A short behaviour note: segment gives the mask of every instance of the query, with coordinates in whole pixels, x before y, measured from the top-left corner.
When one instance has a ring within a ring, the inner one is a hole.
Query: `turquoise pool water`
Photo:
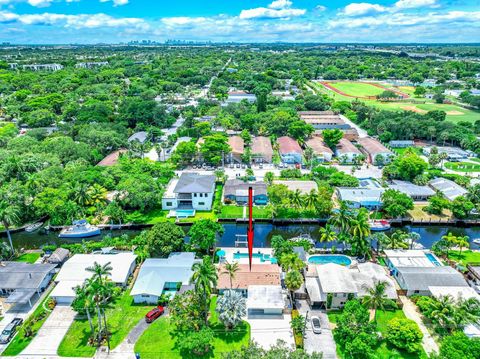
[[[425,256],[436,266],[442,266],[442,265],[432,253],[426,253]]]
[[[195,214],[195,210],[191,209],[193,210],[176,210],[175,212],[177,217],[193,217]]]
[[[270,263],[275,264],[277,263],[277,259],[274,257],[272,257],[268,254],[260,253],[256,252],[258,253],[253,253],[252,257],[255,258],[260,259],[261,262],[270,261]],[[232,258],[237,259],[247,258],[249,257],[248,253],[234,253],[234,257]]]
[[[342,255],[314,255],[308,258],[308,263],[313,264],[322,264],[333,263],[345,266],[349,266],[352,262],[350,258],[348,256]]]

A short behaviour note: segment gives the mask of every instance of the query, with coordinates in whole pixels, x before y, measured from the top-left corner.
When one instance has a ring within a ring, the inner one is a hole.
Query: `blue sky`
[[[480,0],[381,0],[377,1],[315,0],[150,0],[0,0],[0,42],[25,43],[34,44],[120,42],[145,39],[161,41],[169,39],[254,42],[480,42]]]

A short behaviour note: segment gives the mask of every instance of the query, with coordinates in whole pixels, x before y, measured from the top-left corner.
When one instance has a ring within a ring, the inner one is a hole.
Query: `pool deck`
[[[234,259],[234,254],[239,252],[240,253],[248,254],[248,248],[232,247],[221,247],[221,249],[225,251],[225,260],[229,262],[229,263],[236,262],[240,264],[248,264],[249,262],[248,257],[238,259]],[[253,247],[253,254],[260,252],[268,255],[273,256],[273,248],[263,248]],[[266,261],[262,262],[259,258],[254,257],[252,261],[253,264],[270,264],[270,261]]]

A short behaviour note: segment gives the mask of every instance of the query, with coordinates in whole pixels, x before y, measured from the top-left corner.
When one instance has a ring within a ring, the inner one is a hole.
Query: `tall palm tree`
[[[230,284],[230,288],[234,287],[233,286],[233,279],[235,279],[235,277],[236,273],[240,270],[238,262],[228,263],[230,262],[226,261],[224,266],[224,270],[222,273],[222,274],[226,274],[229,276]]]
[[[98,279],[99,283],[102,284],[105,282],[106,277],[111,276],[111,272],[113,269],[112,265],[111,267],[111,262],[108,262],[103,265],[100,264],[94,261],[94,265],[86,268],[87,273],[88,272],[93,273],[93,279]]]
[[[315,209],[319,200],[319,197],[317,191],[314,189],[312,189],[305,197],[305,204],[307,208],[311,209]]]
[[[353,219],[353,214],[346,201],[341,201],[339,209],[333,212],[328,222],[335,227],[342,233],[347,233],[352,223]]]
[[[198,262],[194,264],[192,268],[193,274],[191,280],[194,283],[196,292],[202,296],[204,303],[204,313],[205,321],[207,324],[208,318],[208,311],[209,301],[212,290],[216,287],[218,279],[218,275],[216,269],[211,260],[210,256],[204,256],[202,262]]]
[[[105,203],[106,201],[107,190],[105,188],[98,184],[94,184],[88,188],[87,193],[89,200],[88,204],[95,205],[101,205]]]
[[[320,234],[319,238],[320,242],[331,242],[336,240],[337,238],[337,233],[333,230],[331,225],[330,224],[326,224],[326,226],[320,228]]]
[[[463,254],[462,253],[463,248],[469,248],[469,237],[467,236],[460,236],[458,237],[457,238],[456,245],[459,247],[460,251],[459,250],[459,255]]]
[[[404,249],[408,248],[408,240],[410,236],[406,233],[399,230],[395,231],[395,232],[385,239],[386,241],[384,244],[385,247],[389,249]]]
[[[302,274],[297,270],[292,270],[287,273],[287,274],[285,278],[285,284],[290,293],[292,305],[294,304],[294,291],[298,290],[302,285],[304,281]]]
[[[368,222],[368,211],[363,208],[359,209],[354,216],[349,229],[350,235],[363,239],[370,235],[370,226]]]
[[[246,316],[246,301],[244,297],[239,292],[232,290],[228,290],[218,299],[217,303],[216,310],[219,314],[219,318],[225,326],[227,330],[233,329],[236,325],[242,321],[242,317]]]
[[[377,309],[385,310],[385,306],[389,300],[386,295],[387,281],[379,281],[374,283],[373,287],[364,286],[367,292],[367,293],[362,299],[362,303],[369,308],[373,310],[373,316],[375,319],[375,313]]]
[[[411,250],[412,249],[414,248],[415,243],[417,243],[421,238],[420,234],[416,232],[410,232],[409,234],[410,244],[409,246]]]
[[[303,205],[303,197],[301,192],[298,188],[297,190],[290,192],[289,196],[289,200],[292,206],[297,209],[301,208]]]
[[[447,295],[448,296],[442,296],[434,302],[434,308],[430,315],[431,320],[436,323],[441,327],[449,332],[457,328],[457,321],[461,321],[455,314],[455,307],[451,296]]]
[[[449,256],[449,252],[452,247],[456,244],[457,240],[457,236],[453,235],[450,231],[448,234],[441,237],[441,239],[443,242],[446,249],[446,253],[447,259]]]
[[[82,207],[86,207],[91,201],[90,195],[89,192],[89,187],[87,184],[83,183],[78,183],[74,188],[73,192],[74,194],[74,198],[73,198],[76,203]]]
[[[5,229],[9,242],[12,253],[13,255],[15,252],[12,240],[10,231],[10,227],[19,223],[20,221],[20,209],[19,207],[9,203],[7,198],[5,201],[1,197],[0,202],[0,221]]]

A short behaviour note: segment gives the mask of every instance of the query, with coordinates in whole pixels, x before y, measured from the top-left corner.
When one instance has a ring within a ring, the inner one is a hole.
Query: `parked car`
[[[240,164],[236,164],[236,168],[240,168],[242,166]]]
[[[316,316],[312,316],[311,319],[311,323],[313,332],[316,334],[320,334],[322,333],[321,324],[320,318]]]
[[[263,169],[263,165],[261,164],[259,164],[259,169]]]
[[[0,344],[6,344],[12,339],[16,332],[18,326],[19,326],[23,323],[23,319],[19,318],[15,318],[5,327],[0,336]]]
[[[164,307],[162,306],[157,306],[157,307],[148,312],[145,317],[145,321],[148,323],[151,323],[158,318],[164,313]]]

